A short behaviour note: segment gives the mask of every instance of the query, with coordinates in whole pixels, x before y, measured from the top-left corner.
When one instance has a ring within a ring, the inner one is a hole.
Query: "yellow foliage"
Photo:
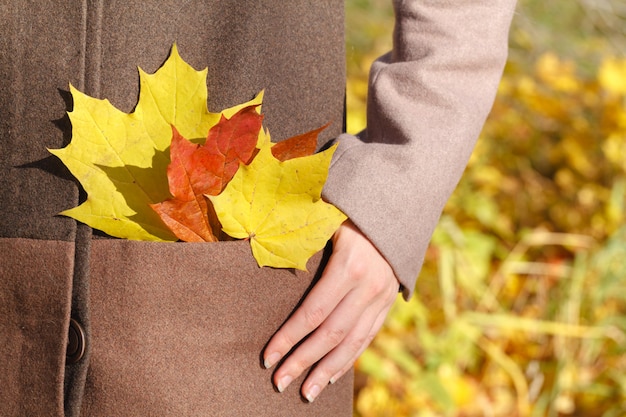
[[[248,166],[242,165],[221,194],[217,196],[207,196],[211,201],[226,234],[239,239],[249,239],[254,257],[260,266],[284,267],[305,270],[307,260],[315,253],[322,249],[335,231],[346,218],[341,211],[321,199],[321,191],[327,177],[329,165],[336,145],[322,152],[309,156],[296,158],[281,162],[272,155],[271,145],[267,142]]]
[[[553,53],[545,53],[538,61],[536,65],[536,72],[537,76],[542,82],[551,87],[556,91],[570,93],[577,91],[580,87],[580,84],[576,76],[574,62],[563,62]]]
[[[183,61],[174,45],[168,59],[156,73],[151,75],[140,70],[140,97],[134,112],[127,114],[115,108],[109,101],[92,98],[70,87],[75,109],[68,114],[72,125],[72,139],[68,147],[50,151],[61,159],[87,192],[88,197],[84,204],[61,213],[117,237],[138,240],[160,240],[173,241],[177,240],[149,205],[170,198],[166,170],[170,160],[167,151],[171,141],[172,125],[186,138],[206,138],[209,129],[219,121],[222,114],[229,117],[243,107],[254,104],[261,105],[262,94],[249,102],[229,109],[222,113],[212,113],[207,110],[206,70],[197,71]]]
[[[626,59],[615,58],[611,57],[604,60],[598,72],[598,79],[601,86],[604,90],[610,93],[620,95],[626,95]]]
[[[621,88],[626,76],[622,60],[608,59],[595,74],[582,75],[573,61],[561,60],[556,54],[545,54],[525,73],[511,65],[504,75],[497,99],[465,174],[446,208],[435,234],[413,301],[393,307],[386,326],[367,352],[367,362],[360,362],[357,371],[368,376],[366,385],[358,391],[355,405],[357,416],[518,416],[583,415],[587,416],[626,415],[626,377],[626,333],[626,297],[626,269],[622,260],[626,254],[626,105]],[[384,368],[386,377],[374,370]]]

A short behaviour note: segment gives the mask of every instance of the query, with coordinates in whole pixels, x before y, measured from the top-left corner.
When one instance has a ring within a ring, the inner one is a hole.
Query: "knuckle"
[[[395,295],[398,287],[394,285],[397,281],[392,271],[385,268],[371,268],[363,263],[356,264],[352,263],[347,273],[347,278],[351,281],[356,284],[362,285],[365,290],[364,295],[370,300],[382,298],[387,299],[393,297],[395,300]]]
[[[345,330],[344,330],[340,328],[332,328],[334,329],[330,329],[325,332],[324,336],[327,342],[333,346],[337,346],[340,342],[342,342],[345,337]]]
[[[370,269],[368,265],[364,262],[351,262],[347,271],[347,274],[350,279],[356,281],[360,280],[368,274]]]
[[[348,348],[351,354],[355,355],[366,345],[368,345],[371,340],[368,335],[368,337],[358,337],[350,341]]]
[[[324,320],[326,316],[325,311],[319,307],[315,307],[311,309],[306,309],[304,312],[304,317],[305,323],[310,329],[314,329],[320,326],[320,325]]]
[[[300,375],[306,370],[314,364],[311,361],[306,358],[298,358],[293,362],[292,366],[292,370],[294,373],[294,375]]]
[[[371,291],[376,294],[384,294],[388,292],[389,285],[388,287],[387,282],[387,281],[381,278],[374,280],[373,284],[371,286]]]
[[[384,295],[385,299],[389,290],[389,286],[387,285],[385,280],[381,279],[374,279],[367,285],[366,292],[366,297],[371,300],[377,299]]]

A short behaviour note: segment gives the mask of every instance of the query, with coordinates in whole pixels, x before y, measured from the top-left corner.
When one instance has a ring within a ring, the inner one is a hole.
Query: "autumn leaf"
[[[218,195],[238,169],[240,163],[249,164],[255,152],[262,121],[262,117],[256,110],[256,106],[248,106],[236,113],[230,118],[222,117],[219,123],[210,129],[206,142],[202,145],[191,143],[180,135],[174,127],[170,153],[171,162],[167,170],[169,189],[173,198],[151,206],[179,239],[189,242],[217,242],[221,227],[212,208],[207,202],[205,195]]]
[[[199,242],[204,241],[213,242],[218,240],[214,231],[216,218],[209,215],[209,207],[203,193],[197,191],[211,188],[206,182],[217,182],[215,175],[209,175],[210,171],[206,169],[205,165],[218,165],[220,156],[205,155],[204,163],[197,163],[200,145],[191,143],[184,138],[173,128],[172,144],[170,148],[171,162],[167,171],[169,182],[169,188],[173,198],[151,206],[173,233],[181,240],[189,242]],[[206,176],[196,175],[201,170]]]
[[[172,126],[176,127],[182,136],[194,140],[201,140],[207,137],[210,128],[218,124],[222,117],[230,117],[242,108],[261,104],[262,94],[249,102],[218,113],[211,113],[207,109],[206,69],[198,72],[180,58],[175,44],[169,57],[162,67],[153,74],[147,74],[139,69],[140,91],[138,104],[133,112],[128,114],[117,109],[108,101],[90,97],[70,86],[74,107],[69,116],[72,126],[72,139],[68,147],[50,151],[59,157],[81,184],[87,193],[87,200],[79,206],[61,213],[117,237],[138,240],[178,240],[149,205],[170,199],[166,170],[170,161],[167,151],[172,137]]]
[[[248,164],[255,154],[259,133],[262,127],[262,117],[256,110],[258,106],[252,105],[242,109],[229,119],[223,116],[218,124],[210,129],[208,135],[205,146],[210,154],[220,156],[224,160],[220,169],[219,182],[211,189],[206,191],[205,194],[216,195],[220,193],[235,174],[239,167],[240,163]]]
[[[132,113],[123,113],[107,101],[90,97],[70,86],[75,108],[69,114],[74,134],[67,148],[52,150],[80,182],[88,196],[84,203],[62,213],[116,237],[140,240],[216,241],[226,233],[236,238],[249,238],[259,265],[305,269],[308,258],[323,247],[332,234],[346,217],[337,209],[320,198],[334,148],[314,155],[318,136],[323,127],[276,144],[271,142],[269,132],[262,128],[260,109],[263,93],[252,100],[219,113],[207,111],[206,70],[196,71],[181,59],[175,45],[168,60],[155,74],[149,75],[140,70],[140,91],[138,104]]]
[[[323,248],[328,240],[346,217],[341,211],[321,199],[321,191],[327,177],[329,164],[336,147],[334,146],[325,151],[309,156],[292,159],[282,162],[272,155],[271,146],[262,146],[259,152],[250,165],[241,167],[220,195],[216,196],[209,196],[225,232],[232,237],[240,239],[249,239],[254,257],[260,266],[285,267],[305,270],[308,258]]]
[[[274,157],[281,161],[285,161],[289,159],[306,156],[314,154],[317,146],[317,140],[320,132],[326,128],[331,123],[329,123],[319,128],[303,134],[295,136],[277,143],[272,146],[272,153]]]

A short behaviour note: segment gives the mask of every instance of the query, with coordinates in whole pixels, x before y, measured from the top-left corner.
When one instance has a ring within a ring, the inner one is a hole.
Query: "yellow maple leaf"
[[[200,140],[205,139],[210,128],[219,122],[222,114],[228,118],[246,106],[261,104],[263,94],[248,102],[226,110],[221,113],[210,113],[207,108],[206,68],[198,72],[181,59],[175,44],[169,57],[162,67],[153,74],[148,74],[139,69],[140,81],[140,93],[138,103],[134,111],[128,115],[111,105],[109,101],[92,98],[70,86],[74,107],[69,115],[72,126],[72,141],[67,147],[50,151],[59,157],[81,184],[87,193],[88,199],[79,206],[61,213],[103,231],[112,236],[136,240],[177,240],[173,233],[166,227],[149,205],[170,198],[166,173],[169,162],[168,149],[171,143],[172,125],[185,137]]]
[[[336,146],[319,153],[282,162],[272,156],[271,143],[267,140],[249,166],[242,165],[221,194],[217,196],[206,196],[211,200],[225,233],[235,238],[242,239],[249,238],[253,254],[260,266],[282,267],[306,270],[306,262],[312,255],[322,249],[335,231],[346,218],[340,210],[321,199],[321,191],[327,177],[329,165]]]

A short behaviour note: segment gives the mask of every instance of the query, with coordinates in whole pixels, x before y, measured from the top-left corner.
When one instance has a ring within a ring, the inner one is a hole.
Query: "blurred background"
[[[491,114],[463,178],[447,206],[436,231],[417,288],[416,296],[408,303],[398,300],[389,316],[386,325],[356,365],[354,416],[486,416],[560,416],[611,417],[626,416],[626,220],[626,2],[622,0],[520,0],[511,32],[509,61]],[[390,0],[347,0],[348,130],[355,133],[364,128],[367,75],[371,62],[391,48],[393,17]]]

